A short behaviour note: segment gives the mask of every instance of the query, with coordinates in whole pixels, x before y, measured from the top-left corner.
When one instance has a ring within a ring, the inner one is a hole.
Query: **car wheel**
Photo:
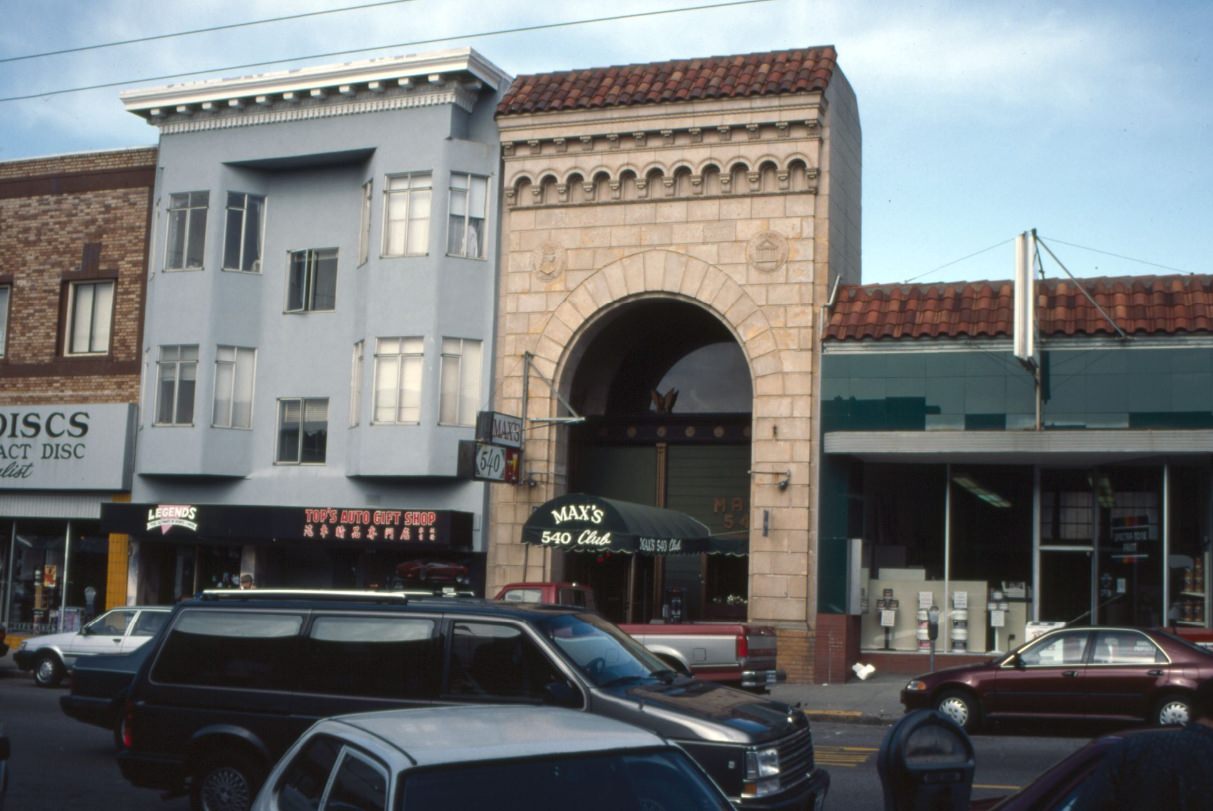
[[[248,811],[264,778],[263,770],[254,760],[239,753],[210,756],[202,761],[194,772],[191,784],[191,811]]]
[[[48,652],[40,655],[35,662],[33,670],[34,683],[41,687],[53,687],[58,685],[64,677],[64,668],[58,657],[53,653]]]
[[[935,704],[935,709],[950,719],[967,732],[974,732],[980,726],[980,707],[977,698],[967,691],[951,690],[941,693]]]
[[[1186,724],[1191,718],[1190,697],[1178,693],[1165,697],[1160,701],[1154,714],[1154,723],[1158,726],[1172,726]]]

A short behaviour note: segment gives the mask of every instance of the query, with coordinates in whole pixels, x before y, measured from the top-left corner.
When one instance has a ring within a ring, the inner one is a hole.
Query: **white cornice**
[[[120,94],[125,109],[158,125],[173,122],[176,115],[194,115],[208,117],[249,115],[250,108],[276,106],[279,102],[296,103],[303,99],[323,105],[342,105],[363,95],[419,95],[428,99],[423,104],[439,103],[429,100],[436,90],[454,94],[456,102],[475,101],[475,91],[486,86],[494,93],[503,92],[511,78],[469,47],[401,57],[392,57],[241,77],[126,91]],[[225,122],[216,126],[233,126]]]

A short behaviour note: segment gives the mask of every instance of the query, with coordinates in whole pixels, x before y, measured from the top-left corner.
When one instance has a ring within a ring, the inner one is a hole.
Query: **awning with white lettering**
[[[742,539],[726,540],[714,538],[706,525],[689,515],[674,510],[573,492],[551,500],[537,508],[523,526],[522,539],[524,543],[540,545],[563,551],[636,553],[657,555],[697,553],[746,554],[746,543]]]

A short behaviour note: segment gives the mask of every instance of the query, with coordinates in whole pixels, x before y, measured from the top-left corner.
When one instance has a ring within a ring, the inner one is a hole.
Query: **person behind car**
[[[244,573],[240,575],[239,582],[239,589],[243,590],[254,589],[256,588],[252,575],[248,573]]]
[[[1157,808],[1172,811],[1203,811],[1209,808],[1213,797],[1213,678],[1198,686],[1190,706],[1192,720],[1177,731],[1125,737],[1107,752],[1074,807],[1074,811],[1108,811]]]

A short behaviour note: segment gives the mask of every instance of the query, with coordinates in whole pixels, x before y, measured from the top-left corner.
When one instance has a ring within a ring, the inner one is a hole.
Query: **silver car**
[[[23,640],[13,655],[14,662],[21,670],[32,671],[35,683],[44,687],[54,687],[73,668],[77,658],[100,654],[126,653],[136,649],[151,639],[165,623],[171,611],[171,606],[126,606],[107,611],[84,625],[79,631],[37,636]]]
[[[465,705],[356,714],[318,721],[289,749],[270,774],[253,804],[253,811],[318,811],[355,808],[364,811],[411,811],[453,809],[618,811],[625,808],[647,811],[731,811],[725,795],[684,751],[652,732],[597,715],[556,707]],[[226,787],[218,784],[202,791],[202,808],[235,807]]]

